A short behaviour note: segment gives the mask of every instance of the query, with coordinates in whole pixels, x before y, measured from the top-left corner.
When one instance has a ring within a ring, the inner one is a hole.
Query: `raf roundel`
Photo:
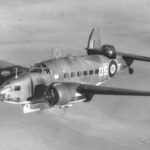
[[[112,60],[109,65],[109,76],[112,77],[116,74],[117,70],[117,65],[116,61]]]

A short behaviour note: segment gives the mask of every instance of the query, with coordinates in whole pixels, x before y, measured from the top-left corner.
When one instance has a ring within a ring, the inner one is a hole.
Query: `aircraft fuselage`
[[[6,102],[11,103],[22,104],[26,103],[28,99],[37,98],[41,99],[44,95],[45,90],[53,83],[58,82],[65,82],[80,83],[94,85],[100,85],[116,75],[121,71],[128,67],[127,66],[127,65],[124,61],[121,56],[117,56],[117,58],[115,59],[110,59],[102,55],[90,55],[86,56],[75,56],[49,60],[41,62],[36,64],[30,68],[29,72],[19,75],[17,79],[12,79],[3,84],[2,88],[4,92],[0,92],[4,94],[2,99]]]

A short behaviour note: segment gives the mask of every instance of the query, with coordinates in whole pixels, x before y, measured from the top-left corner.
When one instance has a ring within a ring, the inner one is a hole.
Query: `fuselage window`
[[[98,74],[99,73],[99,69],[96,69],[95,72],[95,74]]]
[[[20,91],[21,89],[21,87],[19,86],[14,86],[14,91]]]
[[[79,77],[82,75],[80,70],[79,72],[78,70],[77,75]]]
[[[43,70],[47,73],[45,74],[50,74],[50,70],[47,68]]]
[[[87,76],[88,72],[87,74],[87,71],[84,71],[83,74],[85,76]]]
[[[93,75],[93,70],[89,70],[89,74],[92,75]]]
[[[71,72],[71,77],[75,77],[75,72]]]
[[[69,78],[69,74],[68,73],[64,73],[64,78]]]

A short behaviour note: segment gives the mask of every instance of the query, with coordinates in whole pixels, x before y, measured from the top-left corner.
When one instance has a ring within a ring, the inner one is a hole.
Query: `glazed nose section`
[[[5,92],[4,88],[0,88],[0,101],[3,102],[5,97]]]

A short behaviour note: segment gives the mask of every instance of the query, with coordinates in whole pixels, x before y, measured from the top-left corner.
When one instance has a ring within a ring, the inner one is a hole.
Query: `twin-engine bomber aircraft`
[[[61,108],[70,106],[76,102],[88,102],[92,99],[95,94],[116,95],[127,95],[146,96],[150,96],[150,92],[133,90],[111,87],[99,86],[115,76],[123,70],[128,69],[130,74],[131,74],[135,71],[130,67],[134,60],[145,61],[150,62],[150,58],[148,57],[122,53],[116,52],[115,47],[111,45],[106,45],[100,46],[100,40],[93,40],[94,34],[94,28],[89,37],[88,45],[86,49],[88,55],[82,56],[74,56],[55,59],[48,60],[36,64],[29,69],[29,71],[19,74],[17,78],[13,78],[7,81],[1,85],[0,90],[0,101],[15,104],[21,104],[23,107],[24,113],[32,112],[48,108],[53,108],[57,107]]]

